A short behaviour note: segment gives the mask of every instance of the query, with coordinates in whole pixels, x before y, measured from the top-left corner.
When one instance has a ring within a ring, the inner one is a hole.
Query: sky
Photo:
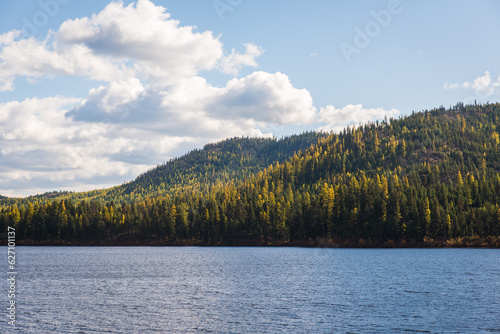
[[[500,99],[500,2],[493,0],[472,1],[384,0],[359,1],[237,0],[148,0],[126,1],[27,0],[0,2],[0,194],[16,198],[55,190],[82,191],[109,187],[129,181],[153,167],[207,143],[234,137],[249,136],[280,137],[309,130],[338,131],[349,125],[406,115],[412,112],[442,106],[448,107],[457,103],[496,102]]]

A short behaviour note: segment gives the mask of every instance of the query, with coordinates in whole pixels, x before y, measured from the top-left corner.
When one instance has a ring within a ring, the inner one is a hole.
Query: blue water
[[[438,333],[500,333],[500,250],[474,249],[336,249],[270,248],[122,247],[17,247],[17,299],[18,323],[15,331],[2,322],[0,333],[314,333],[396,333],[415,332]]]

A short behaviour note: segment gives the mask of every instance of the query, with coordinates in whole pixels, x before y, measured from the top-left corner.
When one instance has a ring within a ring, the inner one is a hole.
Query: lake
[[[2,333],[192,333],[395,333],[414,332],[437,333],[500,333],[500,250],[492,249],[348,249],[201,247],[17,247],[17,328],[13,330],[3,322],[0,329]]]

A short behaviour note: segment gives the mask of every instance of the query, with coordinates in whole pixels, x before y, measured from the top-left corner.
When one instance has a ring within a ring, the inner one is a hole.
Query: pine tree
[[[431,225],[431,213],[429,201],[428,197],[425,198],[424,209],[425,221],[426,235],[427,237],[431,237],[432,236]]]

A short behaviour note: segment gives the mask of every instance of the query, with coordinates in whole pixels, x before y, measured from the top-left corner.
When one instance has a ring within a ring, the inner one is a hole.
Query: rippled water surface
[[[393,333],[416,332],[441,333],[500,333],[500,250],[464,249],[366,249],[241,248],[151,247],[17,247],[18,279],[17,285],[18,325],[14,333],[310,333]],[[4,322],[0,329],[2,333],[10,333]]]

